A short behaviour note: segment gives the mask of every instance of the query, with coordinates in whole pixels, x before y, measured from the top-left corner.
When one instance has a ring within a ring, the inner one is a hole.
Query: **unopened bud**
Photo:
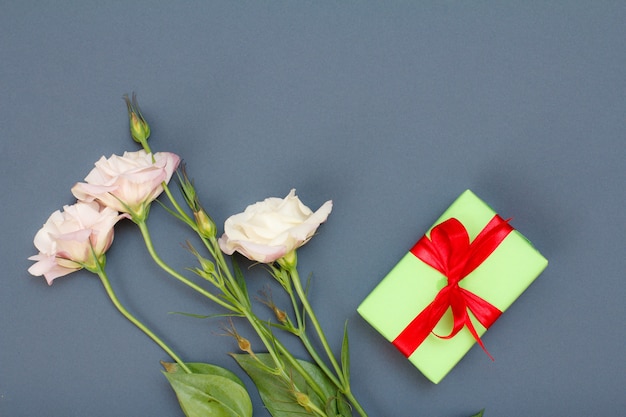
[[[278,264],[285,269],[291,269],[296,267],[297,265],[297,257],[295,249],[276,261],[279,263]]]
[[[214,263],[210,260],[199,255],[198,254],[197,258],[200,264],[202,271],[208,274],[214,274],[216,269]]]
[[[253,357],[255,357],[255,354],[251,348],[251,344],[249,340],[239,335],[233,324],[231,319],[229,328],[225,328],[227,335],[234,337],[236,339],[239,349],[249,354]]]
[[[284,324],[286,323],[288,318],[286,312],[282,310],[275,306],[272,307],[272,308],[275,315],[277,319],[280,323]]]
[[[146,142],[150,135],[150,127],[142,115],[136,98],[136,94],[132,93],[132,101],[127,95],[123,96],[127,106],[129,116],[130,132],[133,140],[143,145]]]
[[[194,268],[190,270],[192,271],[199,276],[209,281],[213,279],[213,275],[209,272],[207,272],[200,268]]]
[[[296,400],[299,405],[303,407],[306,411],[310,411],[311,410],[311,406],[312,404],[310,399],[309,396],[301,392],[297,391],[298,392],[294,392],[294,395]]]
[[[207,238],[211,238],[215,237],[217,233],[217,229],[215,224],[205,211],[201,209],[202,210],[194,212],[195,221],[198,228],[198,232],[203,236]]]
[[[238,336],[237,339],[238,346],[240,350],[250,353],[251,351],[251,344],[248,339],[244,338],[245,337]]]

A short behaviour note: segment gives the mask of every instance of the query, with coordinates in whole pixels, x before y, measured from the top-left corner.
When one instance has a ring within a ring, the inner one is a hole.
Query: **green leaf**
[[[483,417],[483,416],[485,409],[482,410],[478,413],[470,417]]]
[[[236,354],[232,355],[237,362],[251,378],[255,384],[266,407],[273,417],[316,416],[312,411],[308,411],[298,403],[294,395],[295,389],[307,395],[312,403],[321,410],[327,410],[330,406],[334,411],[331,415],[341,415],[345,417],[352,416],[349,412],[345,414],[337,414],[337,410],[346,409],[345,404],[339,405],[338,397],[335,387],[317,366],[306,361],[298,360],[303,369],[320,389],[324,398],[320,398],[298,372],[291,366],[285,364],[285,371],[288,376],[286,380],[269,371],[275,367],[272,357],[266,353],[253,356],[246,354]]]
[[[347,320],[344,325],[344,332],[341,350],[341,366],[345,384],[350,380],[350,365],[349,348],[348,333]]]
[[[186,363],[185,365],[195,374],[205,374],[221,376],[225,377],[240,385],[245,388],[244,383],[232,372],[222,367],[215,365],[204,363]],[[184,373],[184,371],[176,364],[169,364],[175,366],[176,368],[174,372]],[[171,372],[167,367],[166,366],[166,371]]]
[[[204,315],[191,313],[179,312],[170,312],[167,314],[174,314],[181,315],[193,318],[203,319],[207,319],[221,317],[231,317],[235,316],[231,313],[219,314]]]
[[[170,383],[178,398],[181,408],[187,417],[252,417],[252,403],[243,383],[235,374],[223,368],[213,365],[201,363],[190,363],[186,364],[192,373],[187,373],[176,364],[162,363],[166,370],[164,374]]]
[[[337,391],[336,395],[327,406],[325,411],[327,415],[332,416],[339,416],[348,417],[352,416],[351,408],[348,402],[346,401],[344,395]]]
[[[249,297],[247,289],[247,285],[243,274],[239,265],[236,261],[235,257],[231,257],[231,262],[236,282],[242,291],[244,295],[248,301],[249,303]]]

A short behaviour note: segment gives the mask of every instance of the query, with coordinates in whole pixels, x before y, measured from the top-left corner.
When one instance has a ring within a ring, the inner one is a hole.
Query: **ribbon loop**
[[[406,357],[410,356],[430,334],[448,309],[452,310],[454,321],[450,334],[446,336],[435,335],[444,339],[451,339],[465,327],[467,328],[488,356],[493,359],[486,349],[472,324],[469,312],[486,328],[490,327],[502,313],[499,309],[477,295],[459,286],[459,282],[473,271],[488,258],[513,229],[508,222],[496,214],[472,242],[463,224],[455,218],[450,218],[431,229],[430,237],[424,236],[411,248],[410,252],[425,263],[446,276],[448,282],[438,293],[432,302],[417,315],[395,339],[393,343]]]

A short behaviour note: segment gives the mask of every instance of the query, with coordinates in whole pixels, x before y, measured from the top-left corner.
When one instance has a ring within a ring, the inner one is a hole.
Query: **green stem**
[[[332,372],[324,362],[319,355],[313,346],[305,332],[301,331],[298,335],[307,351],[311,356],[316,363],[333,383],[340,389],[344,389],[345,384],[342,383]]]
[[[277,366],[280,368],[281,376],[286,380],[290,382],[291,378],[289,374],[288,376],[282,368],[282,362],[273,348],[276,347],[280,353],[281,357],[285,358],[294,369],[300,374],[315,393],[321,398],[326,398],[320,386],[309,374],[283,344],[277,339],[273,337],[269,331],[251,311],[246,311],[244,314],[246,318],[265,346],[265,347]],[[272,337],[272,341],[268,340],[267,336]]]
[[[145,243],[149,252],[157,264],[172,276],[213,301],[233,312],[244,315],[255,331],[259,336],[278,367],[281,362],[273,348],[276,343],[272,344],[267,338],[263,327],[249,307],[247,299],[241,290],[237,285],[231,285],[238,290],[234,295],[238,303],[240,308],[236,308],[217,297],[181,275],[163,262],[155,251],[147,226],[145,222],[138,223],[138,225],[144,238]],[[311,386],[315,389],[318,394],[322,393],[321,389],[310,377],[299,364],[284,347],[281,352],[289,361],[303,376]],[[234,281],[229,269],[225,263],[223,256],[218,256],[216,259],[219,264],[220,270],[225,272],[229,280]],[[217,245],[217,241],[213,239],[211,243]],[[220,255],[222,251],[215,251]]]
[[[140,144],[141,144],[143,149],[148,153],[152,154],[152,152],[148,143],[146,138],[146,140],[141,141]]]
[[[290,298],[292,305],[293,311],[295,315],[298,328],[297,336],[301,341],[309,354],[320,368],[326,375],[338,388],[343,389],[343,385],[322,359],[313,346],[306,332],[305,325],[300,313],[300,308],[294,295],[291,283],[289,282],[287,287],[284,287]]]
[[[213,258],[216,262],[216,266],[219,273],[226,278],[225,282],[228,289],[236,298],[244,308],[251,312],[252,312],[252,307],[248,296],[241,288],[230,269],[230,268],[225,259],[224,255],[219,246],[218,240],[214,237],[208,239],[201,236],[201,238]]]
[[[268,336],[272,338],[272,342],[265,336],[269,331],[260,321],[252,311],[247,297],[236,282],[227,264],[217,241],[215,238],[210,238],[209,250],[216,261],[218,269],[224,274],[230,283],[229,287],[231,287],[241,306],[245,306],[243,310],[244,315],[259,337],[272,357],[276,365],[280,366],[281,363],[274,350],[275,345],[282,355],[290,364],[307,382],[320,398],[324,398],[324,394],[319,384],[315,381],[286,348],[282,345],[278,339],[272,337],[271,332]]]
[[[161,185],[169,200],[184,221],[186,223],[190,226],[194,225],[194,221],[181,207],[171,192],[167,183],[163,182]]]
[[[285,358],[290,364],[307,382],[320,398],[326,398],[320,386],[308,373],[293,356],[277,339],[273,338],[270,332],[260,321],[252,311],[248,297],[240,287],[234,278],[219,246],[217,239],[213,237],[208,239],[204,236],[194,226],[194,222],[182,209],[171,193],[168,186],[164,183],[163,188],[170,201],[183,220],[196,232],[216,262],[216,266],[219,273],[226,277],[227,290],[236,301],[239,308],[235,308],[182,276],[172,269],[159,258],[154,249],[145,220],[137,223],[144,238],[148,250],[156,263],[172,276],[229,310],[242,314],[254,329],[271,356],[275,364],[279,368],[282,377],[289,380],[290,376],[285,373],[281,360],[274,348],[277,347],[281,356]],[[226,288],[220,288],[225,295]],[[321,410],[318,414],[325,415]]]
[[[172,349],[147,327],[131,314],[120,302],[111,286],[105,271],[100,267],[97,273],[110,299],[121,314],[142,331],[149,337],[160,347],[187,373],[192,373],[188,367]]]
[[[281,374],[284,374],[284,370],[282,368],[281,362],[273,348],[272,344],[270,342],[267,338],[265,333],[258,323],[255,317],[252,312],[246,310],[242,312],[246,318],[258,335],[262,342],[267,348],[269,353],[277,367],[279,367]]]
[[[335,371],[340,378],[343,374],[341,368],[336,360],[327,340],[320,324],[307,298],[301,283],[300,277],[296,267],[290,267],[288,271],[292,279],[293,284],[297,294],[301,301],[303,306],[315,329],[321,343]]]
[[[293,284],[296,291],[308,316],[309,316],[321,343],[340,381],[339,384],[335,383],[340,389],[361,416],[366,417],[367,414],[351,391],[349,381],[343,377],[343,373],[335,358],[319,322],[310,304],[302,286],[297,268],[295,266],[287,268],[292,280]],[[333,373],[327,368],[320,365],[321,360],[318,355],[311,353],[312,347],[307,347],[307,349],[316,360],[321,367],[326,370],[326,374],[330,377]],[[302,335],[301,339],[305,345],[310,344],[307,335]],[[330,379],[337,381],[334,376]]]
[[[141,231],[143,237],[148,251],[155,262],[165,271],[178,280],[216,303],[230,311],[239,313],[238,309],[186,278],[166,264],[157,254],[152,241],[147,225],[145,221],[136,223]]]
[[[356,398],[353,394],[349,388],[344,394],[352,405],[354,409],[358,412],[360,416],[365,417],[367,417],[367,414]]]

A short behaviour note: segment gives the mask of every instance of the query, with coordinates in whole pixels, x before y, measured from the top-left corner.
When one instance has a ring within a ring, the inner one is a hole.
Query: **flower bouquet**
[[[270,414],[275,417],[300,416],[368,416],[351,389],[349,343],[346,326],[339,357],[335,357],[307,296],[307,287],[300,277],[297,266],[297,250],[311,239],[320,225],[326,221],[332,209],[332,201],[327,201],[315,212],[303,204],[292,189],[285,198],[269,198],[249,206],[241,213],[228,217],[220,237],[215,222],[201,203],[196,188],[179,156],[168,152],[153,152],[148,144],[150,129],[134,96],[124,96],[127,105],[131,136],[143,149],[98,160],[91,172],[71,189],[77,202],[53,213],[35,236],[34,244],[40,253],[29,258],[37,262],[28,269],[32,275],[45,277],[49,285],[56,279],[83,268],[98,276],[107,294],[119,312],[141,330],[170,356],[173,362],[162,362],[163,372],[176,394],[182,410],[187,416],[248,417],[253,415],[252,402],[242,381],[232,371],[210,364],[185,361],[156,334],[128,311],[117,298],[106,271],[106,253],[113,241],[115,224],[123,220],[132,221],[141,234],[150,257],[165,273],[219,306],[228,319],[227,334],[235,338],[241,353],[231,355],[237,364],[250,376]],[[191,235],[185,246],[198,262],[187,269],[195,278],[188,277],[168,264],[158,255],[146,220],[155,201],[171,215],[172,219],[186,225]],[[232,255],[236,252],[263,267],[291,304],[288,309],[281,309],[273,302],[270,291],[253,298],[249,294],[243,272]],[[236,320],[247,322],[264,346],[259,352],[235,327]],[[282,341],[287,337],[298,339],[309,356],[306,360],[295,357]],[[255,301],[271,309],[275,320],[262,320],[252,311]],[[168,186],[172,178],[176,179],[181,193],[173,193]],[[164,201],[156,200],[164,192]]]

